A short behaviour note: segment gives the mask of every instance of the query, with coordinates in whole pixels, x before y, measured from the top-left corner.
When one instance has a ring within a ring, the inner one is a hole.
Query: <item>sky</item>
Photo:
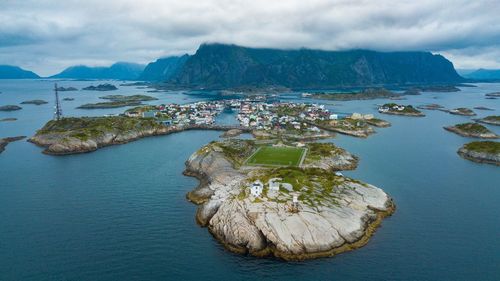
[[[17,65],[45,76],[54,74],[71,65],[105,66],[120,61],[147,63],[166,56],[194,53],[200,44],[213,42],[232,43],[245,46],[295,49],[304,48],[331,50],[368,49],[383,51],[396,51],[419,50],[442,54],[453,62],[456,68],[500,68],[500,0],[420,0],[416,1],[398,0],[247,0],[121,0],[50,1],[40,0],[0,0],[0,64]]]

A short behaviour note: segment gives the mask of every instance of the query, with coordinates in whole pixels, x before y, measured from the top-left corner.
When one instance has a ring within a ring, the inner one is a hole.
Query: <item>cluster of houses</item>
[[[124,115],[132,117],[155,118],[166,125],[176,125],[180,126],[197,124],[195,125],[206,125],[213,124],[217,115],[225,108],[225,102],[221,101],[210,101],[206,102],[198,102],[184,105],[174,104],[159,105],[152,108],[146,107],[149,110],[139,111],[127,111]]]
[[[317,120],[337,120],[339,115],[330,113],[323,105],[311,104],[306,104],[278,102],[274,103],[256,102],[240,102],[239,112],[237,117],[242,127],[253,127],[262,130],[285,129],[320,131],[317,127],[306,124],[302,120],[314,121]],[[287,112],[293,112],[293,114],[287,114]]]
[[[391,111],[402,111],[406,108],[405,107],[404,105],[399,105],[395,104],[393,105],[389,105],[391,106],[386,105],[379,107],[378,110],[381,113],[385,113]]]

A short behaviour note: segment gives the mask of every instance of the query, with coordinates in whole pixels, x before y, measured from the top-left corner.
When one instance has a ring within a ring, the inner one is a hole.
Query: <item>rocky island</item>
[[[21,110],[22,108],[22,107],[15,105],[7,105],[3,106],[0,106],[0,111],[12,111]]]
[[[416,109],[411,105],[400,105],[393,103],[387,103],[389,104],[385,104],[378,109],[379,112],[384,114],[397,115],[407,116],[414,117],[424,117],[425,115],[420,111]]]
[[[418,109],[431,110],[444,110],[444,107],[438,104],[425,104],[427,105],[422,105],[417,107]]]
[[[458,108],[447,111],[449,112],[449,113],[454,115],[471,116],[475,116],[476,114],[475,112],[468,108]]]
[[[111,91],[116,90],[119,88],[111,84],[107,83],[105,84],[101,84],[97,86],[93,86],[93,85],[83,88],[83,90],[96,91]]]
[[[15,121],[18,119],[16,118],[2,118],[1,120],[0,118],[0,122],[4,122]]]
[[[362,100],[366,100],[386,98],[398,98],[402,96],[392,92],[386,89],[382,88],[370,88],[357,92],[353,92],[345,93],[341,92],[337,93],[330,93],[324,92],[311,94],[310,98],[317,99],[334,100],[341,101]]]
[[[280,159],[290,164],[288,157],[292,151],[302,149],[288,145],[272,146],[260,144],[256,141],[246,140],[229,140],[222,142],[212,142],[193,154],[186,163],[185,175],[197,177],[201,184],[187,195],[189,200],[199,205],[196,217],[199,224],[208,227],[210,233],[228,249],[234,252],[261,257],[273,256],[287,260],[302,260],[312,258],[331,256],[363,246],[379,225],[383,218],[393,213],[395,208],[392,199],[379,188],[344,176],[333,171],[356,168],[357,158],[344,150],[329,144],[309,143],[303,150],[307,154],[298,154],[302,159],[301,164],[292,165],[250,166],[244,163],[257,160],[263,163],[279,163]],[[270,153],[261,155],[264,149]]]
[[[133,118],[117,116],[111,117],[95,117],[65,118],[58,120],[51,120],[30,139],[29,141],[45,148],[44,153],[48,154],[59,155],[81,153],[94,151],[101,147],[117,144],[126,143],[144,137],[156,135],[167,134],[170,130],[163,125],[150,118]]]
[[[57,87],[57,90],[62,92],[65,91],[77,91],[78,89],[74,87]]]
[[[492,125],[500,126],[500,116],[489,116],[479,119],[478,119],[475,121],[479,122]]]
[[[47,104],[48,102],[44,100],[40,100],[39,99],[35,100],[30,100],[21,102],[21,104],[31,104],[38,105]]]
[[[499,97],[500,97],[500,92],[492,92],[494,93],[489,93],[485,95],[487,99],[488,98],[495,99]]]
[[[5,149],[6,146],[11,142],[17,141],[23,139],[27,137],[25,136],[16,136],[18,137],[14,137],[0,138],[0,153],[2,153]]]
[[[462,157],[468,160],[480,163],[486,163],[495,165],[500,166],[500,142],[488,141],[480,141],[476,142],[467,143],[459,149],[457,153]]]
[[[330,131],[335,132],[346,135],[357,137],[366,138],[371,135],[375,133],[375,130],[371,127],[368,124],[365,120],[359,120],[348,118],[340,120],[318,120],[310,123],[317,127],[326,131]]]
[[[465,137],[471,137],[489,139],[495,139],[499,137],[499,136],[494,133],[484,126],[476,123],[462,123],[464,124],[459,124],[452,126],[444,127],[444,129]]]
[[[99,98],[101,99],[110,100],[109,102],[104,102],[84,104],[76,108],[83,109],[97,109],[112,108],[116,108],[130,106],[138,106],[142,104],[142,101],[147,101],[158,100],[155,98],[150,96],[144,95],[134,95],[130,96],[122,95],[108,95]]]

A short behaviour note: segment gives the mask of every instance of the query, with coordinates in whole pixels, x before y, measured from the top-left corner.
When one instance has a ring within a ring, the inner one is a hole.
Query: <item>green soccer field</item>
[[[280,147],[264,146],[259,148],[256,152],[247,159],[246,164],[249,165],[257,165],[280,166],[299,166],[303,155],[307,150],[303,148],[287,147]]]

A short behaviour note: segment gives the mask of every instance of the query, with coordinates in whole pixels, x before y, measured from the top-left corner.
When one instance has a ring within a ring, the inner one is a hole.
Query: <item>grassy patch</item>
[[[473,142],[465,144],[464,147],[468,150],[477,152],[481,152],[495,154],[500,154],[500,142],[488,141],[476,141],[478,142]]]
[[[471,133],[482,134],[487,133],[491,133],[491,131],[484,126],[476,123],[465,123],[461,124],[455,125],[455,127],[463,131]]]
[[[301,148],[291,147],[284,147],[262,146],[246,161],[246,165],[283,166],[299,166],[303,153],[305,153],[305,149]]]

